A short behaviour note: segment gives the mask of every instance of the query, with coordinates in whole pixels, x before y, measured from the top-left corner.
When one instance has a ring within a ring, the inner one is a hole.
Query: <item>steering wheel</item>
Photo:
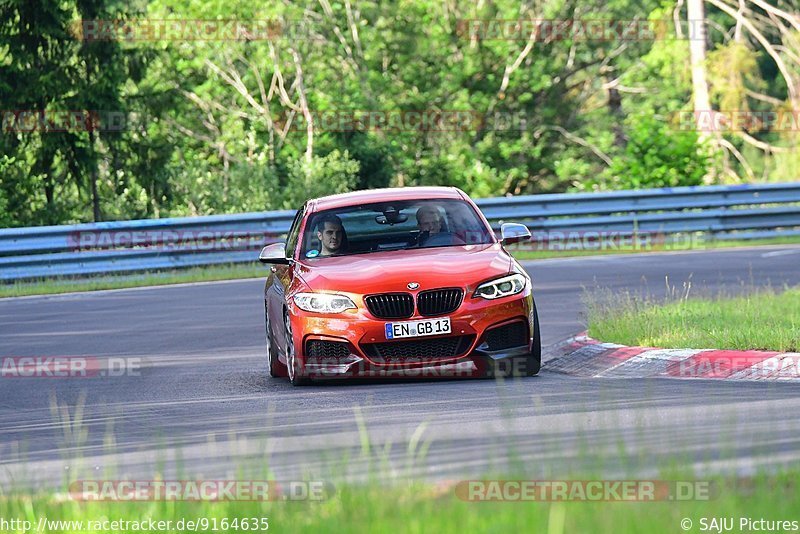
[[[466,242],[451,232],[442,231],[422,239],[419,246],[431,247],[454,245],[464,245]]]

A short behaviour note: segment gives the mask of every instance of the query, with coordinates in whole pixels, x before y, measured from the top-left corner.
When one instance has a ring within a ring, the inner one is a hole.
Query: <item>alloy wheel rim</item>
[[[291,381],[294,380],[296,371],[295,366],[295,354],[293,342],[293,337],[291,324],[288,314],[285,317],[285,323],[287,342],[287,365]]]

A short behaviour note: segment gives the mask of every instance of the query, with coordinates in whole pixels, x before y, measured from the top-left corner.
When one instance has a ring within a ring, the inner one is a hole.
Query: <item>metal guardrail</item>
[[[242,214],[127,221],[22,228],[0,229],[0,280],[9,281],[56,276],[130,272],[221,264],[254,262],[260,245],[279,240],[288,229],[294,214],[291,210]],[[524,222],[537,235],[560,232],[613,233],[620,235],[649,234],[685,234],[701,232],[713,235],[715,239],[753,239],[784,235],[800,235],[800,183],[688,187],[593,193],[537,195],[480,199],[477,204],[495,229],[504,221]]]

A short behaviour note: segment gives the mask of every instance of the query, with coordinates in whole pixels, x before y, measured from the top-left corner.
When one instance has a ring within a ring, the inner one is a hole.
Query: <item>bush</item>
[[[286,188],[282,195],[284,208],[291,209],[298,209],[307,199],[350,191],[355,188],[358,182],[359,162],[350,158],[348,151],[341,153],[336,149],[325,156],[314,156],[309,164],[302,158],[289,163],[288,182]]]
[[[701,185],[711,163],[711,157],[707,148],[699,143],[697,132],[673,130],[668,123],[649,116],[638,115],[630,117],[628,130],[629,136],[628,142],[622,156],[615,158],[610,170],[611,178],[611,189],[634,189]]]

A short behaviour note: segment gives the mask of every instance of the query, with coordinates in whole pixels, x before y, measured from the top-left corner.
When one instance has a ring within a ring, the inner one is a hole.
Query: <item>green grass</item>
[[[41,295],[139,287],[167,285],[173,284],[250,278],[267,276],[267,270],[263,265],[255,264],[229,265],[224,265],[128,275],[66,278],[50,278],[0,285],[0,298],[36,295]]]
[[[589,299],[589,334],[596,339],[627,345],[667,348],[706,348],[748,350],[800,351],[800,287],[780,292],[770,289],[760,289],[743,296],[724,296],[701,298],[690,298],[691,286],[687,283],[681,291],[671,290],[668,298],[662,302],[629,294],[599,294]]]
[[[216,519],[218,524],[225,518],[268,518],[269,530],[277,532],[366,532],[370,533],[417,532],[445,533],[482,532],[544,532],[550,534],[581,532],[647,533],[682,532],[681,521],[688,517],[694,524],[690,532],[699,532],[700,519],[712,517],[747,517],[777,520],[797,520],[798,500],[797,482],[800,472],[789,470],[782,473],[750,479],[716,479],[717,495],[708,500],[645,502],[467,502],[456,497],[452,487],[415,483],[391,487],[371,485],[341,487],[330,499],[320,502],[153,502],[131,503],[99,502],[87,503],[61,499],[46,495],[12,495],[0,499],[0,518],[30,520],[35,526],[41,517],[61,521],[116,520],[139,521],[149,518],[156,520],[179,520]],[[63,525],[46,531],[60,533],[87,532],[108,533],[98,529],[80,530]],[[182,532],[173,527],[163,532]]]
[[[707,482],[713,487],[709,498],[647,502],[592,502],[573,500],[566,502],[471,502],[462,500],[456,492],[457,474],[447,483],[433,483],[416,480],[387,464],[385,444],[372,441],[359,407],[354,407],[361,448],[360,461],[370,460],[369,481],[358,484],[343,482],[334,475],[327,479],[335,486],[327,499],[316,502],[199,502],[177,501],[117,502],[84,502],[70,499],[65,493],[46,493],[0,488],[0,520],[26,520],[37,526],[42,517],[52,523],[40,533],[92,533],[125,532],[121,529],[88,528],[87,521],[140,521],[148,519],[172,522],[172,527],[157,532],[244,532],[244,529],[179,529],[174,525],[181,520],[204,520],[221,525],[223,520],[268,518],[269,530],[277,532],[341,532],[388,533],[541,532],[552,534],[605,532],[624,533],[682,533],[681,520],[688,519],[694,523],[689,532],[698,532],[701,517],[745,517],[796,520],[800,501],[797,482],[800,478],[800,465],[783,463],[746,480],[731,474],[699,476],[685,466],[697,460],[696,451],[676,451],[675,458],[658,460],[658,464],[645,456],[631,457],[624,447],[595,460],[594,454],[604,452],[594,448],[585,450],[579,464],[589,459],[591,467],[556,473],[545,463],[524,463],[507,475],[489,474],[478,480],[534,480],[583,481],[608,479]],[[61,404],[52,396],[52,417],[65,428],[64,461],[77,468],[65,471],[64,488],[76,480],[119,480],[118,469],[106,464],[100,473],[70,454],[84,449],[89,431],[83,420],[85,396],[78,397],[77,405]],[[423,422],[403,449],[407,449],[409,465],[428,465]],[[262,455],[255,456],[252,464],[239,464],[237,480],[266,480],[270,471]],[[623,461],[624,476],[604,476],[607,467],[616,464],[614,456]],[[491,452],[498,457],[513,457],[512,443]],[[109,454],[114,452],[113,430],[107,427],[105,443]],[[633,458],[640,458],[644,468],[656,475],[642,476]],[[85,522],[81,525],[52,525],[53,520]],[[33,530],[7,529],[3,532],[30,534]],[[344,466],[355,457],[341,457]],[[195,480],[189,476],[178,475],[179,480]],[[501,416],[511,422],[511,413]],[[153,532],[130,529],[126,532]],[[147,480],[144,475],[134,480]],[[161,479],[157,472],[152,478]]]

